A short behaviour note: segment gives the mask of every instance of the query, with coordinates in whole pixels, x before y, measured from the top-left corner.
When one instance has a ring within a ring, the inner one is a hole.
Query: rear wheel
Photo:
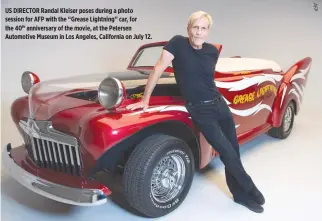
[[[134,150],[126,164],[123,177],[124,191],[125,197],[131,206],[148,217],[161,217],[175,210],[183,201],[188,193],[192,183],[194,172],[194,159],[190,148],[183,140],[170,136],[161,134],[157,134],[149,137],[142,141]]]
[[[277,128],[272,128],[272,129],[268,131],[268,134],[273,137],[283,139],[287,138],[290,134],[292,130],[294,121],[295,113],[295,107],[293,102],[290,102],[285,110],[283,117],[281,126]]]

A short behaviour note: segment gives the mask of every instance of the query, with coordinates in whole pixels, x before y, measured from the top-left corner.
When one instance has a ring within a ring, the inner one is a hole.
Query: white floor
[[[246,169],[266,198],[265,211],[261,214],[257,214],[233,202],[226,186],[222,163],[217,159],[212,162],[213,169],[203,174],[196,173],[193,185],[184,203],[175,211],[167,216],[161,218],[158,220],[215,220],[222,221],[227,220],[252,221],[281,219],[290,221],[299,220],[322,221],[322,161],[321,128],[322,118],[321,111],[307,109],[302,111],[297,118],[292,134],[288,139],[281,141],[264,135],[242,146],[242,160]],[[117,196],[104,205],[90,208],[86,207],[75,207],[59,203],[39,196],[25,188],[8,176],[1,165],[1,210],[2,220],[8,221],[15,220],[51,220],[55,221],[68,220],[132,220],[147,220],[122,208],[122,203],[115,203]],[[17,143],[16,132],[13,127],[6,127],[7,140],[11,139]],[[4,129],[5,123],[4,121],[1,128]]]

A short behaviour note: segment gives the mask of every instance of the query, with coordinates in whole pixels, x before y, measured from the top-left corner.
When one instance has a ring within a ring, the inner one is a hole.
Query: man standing
[[[251,210],[259,213],[263,211],[264,198],[244,169],[240,159],[239,146],[233,117],[227,104],[215,85],[214,78],[215,67],[218,59],[219,53],[217,48],[211,44],[205,42],[208,36],[209,30],[212,25],[212,19],[210,15],[202,11],[199,11],[192,14],[189,18],[187,28],[189,38],[179,35],[174,36],[165,46],[160,58],[157,62],[148,80],[143,98],[140,102],[127,106],[127,109],[132,110],[142,107],[144,111],[148,108],[150,96],[159,78],[163,72],[172,62],[175,78],[183,96],[186,100],[186,107],[190,115],[192,120],[202,133],[211,146],[212,145],[220,155],[221,160],[225,166],[225,171],[227,184],[233,196],[235,202],[245,206]]]

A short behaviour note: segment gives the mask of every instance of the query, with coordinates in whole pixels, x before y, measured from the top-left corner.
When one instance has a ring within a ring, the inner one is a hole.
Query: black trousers
[[[202,133],[208,142],[219,154],[221,160],[225,166],[225,172],[227,185],[235,199],[243,199],[248,197],[248,194],[254,186],[254,184],[250,176],[246,172],[241,161],[238,140],[236,132],[235,125],[231,111],[222,96],[218,95],[219,96],[209,102],[199,103],[191,103],[187,102],[185,106],[190,114],[192,120]]]

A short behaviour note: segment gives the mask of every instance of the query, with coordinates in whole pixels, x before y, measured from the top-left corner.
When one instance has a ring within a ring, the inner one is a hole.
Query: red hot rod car
[[[31,190],[48,198],[69,204],[90,206],[104,204],[112,191],[107,185],[95,178],[100,171],[113,171],[117,168],[123,168],[123,184],[124,196],[133,208],[150,217],[159,217],[169,213],[178,207],[183,201],[188,193],[192,183],[194,170],[203,168],[218,154],[208,143],[192,122],[174,78],[172,67],[168,67],[160,78],[152,94],[148,109],[144,112],[140,110],[127,110],[125,106],[139,100],[143,94],[147,80],[166,42],[159,42],[142,45],[136,52],[125,71],[102,74],[95,74],[41,82],[36,74],[31,72],[24,72],[21,79],[23,89],[28,95],[15,100],[11,107],[12,118],[24,140],[23,145],[13,148],[9,142],[3,155],[3,162],[12,177]],[[301,60],[285,71],[273,60],[237,57],[219,58],[214,75],[214,81],[228,104],[233,114],[240,144],[244,143],[264,133],[282,139],[288,137],[292,129],[294,117],[299,112],[312,60],[309,56]],[[215,44],[221,52],[223,45]]]

